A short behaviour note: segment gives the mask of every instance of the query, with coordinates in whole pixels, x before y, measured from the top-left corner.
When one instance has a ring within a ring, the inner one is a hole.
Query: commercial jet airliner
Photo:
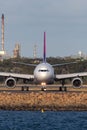
[[[56,64],[52,65],[48,63],[47,64],[46,57],[46,34],[44,31],[44,39],[43,54],[43,59],[42,63],[38,64],[39,65],[34,64],[18,63],[19,64],[27,65],[31,66],[35,66],[34,73],[32,75],[28,74],[20,74],[14,73],[0,72],[0,76],[5,77],[5,86],[9,88],[14,88],[16,85],[18,79],[23,79],[23,81],[27,81],[25,80],[31,81],[36,84],[40,84],[42,86],[42,90],[45,90],[46,85],[49,84],[54,84],[54,82],[59,81],[61,81],[61,85],[62,84],[59,88],[60,91],[65,90],[66,90],[65,84],[65,80],[68,79],[72,80],[72,86],[78,88],[82,86],[82,77],[87,76],[87,72],[76,73],[66,74],[55,74],[54,72],[54,68],[52,67],[65,65],[67,64],[71,64],[75,62],[60,64]]]

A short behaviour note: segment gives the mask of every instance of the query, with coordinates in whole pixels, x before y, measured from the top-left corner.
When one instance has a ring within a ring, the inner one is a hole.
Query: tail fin
[[[43,62],[46,62],[46,32],[44,32],[44,40],[43,53]]]

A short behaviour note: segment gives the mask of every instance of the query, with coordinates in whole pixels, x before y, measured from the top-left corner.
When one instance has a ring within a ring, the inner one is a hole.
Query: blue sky
[[[76,54],[80,50],[86,54],[87,54],[87,0],[16,0],[14,1],[10,0],[4,1],[6,0],[0,0],[0,17],[4,12],[5,20],[5,48],[8,53],[12,54],[13,48],[14,50],[15,43],[20,43],[21,47],[21,55],[25,57],[33,57],[33,50],[35,43],[37,46],[37,55],[38,57],[42,57],[43,51],[43,35],[44,31],[46,31],[46,35],[47,39],[46,38],[47,44],[47,57],[52,56],[57,57],[55,56],[60,56],[62,57]]]

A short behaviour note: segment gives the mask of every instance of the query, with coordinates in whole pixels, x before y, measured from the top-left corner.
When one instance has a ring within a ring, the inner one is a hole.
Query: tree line
[[[67,65],[58,66],[54,67],[55,73],[59,74],[70,73],[83,72],[87,71],[87,60],[81,61],[80,59],[64,58],[60,58],[48,57],[47,60],[47,62],[51,64],[51,65],[56,64],[60,64],[72,62],[77,62],[75,63],[74,63]],[[34,67],[26,65],[16,64],[13,62],[18,62],[30,64],[38,64],[42,62],[42,59],[40,58],[36,59],[30,58],[20,58],[16,59],[6,59],[1,62],[0,63],[0,72],[9,72],[22,73],[26,73],[24,74],[28,73],[32,74],[34,69]]]
[[[59,64],[72,62],[76,62],[77,63],[67,65],[59,66],[54,67],[55,74],[61,74],[72,73],[83,72],[87,72],[87,60],[83,60],[83,61],[80,59],[66,58],[62,58],[56,57],[58,58],[52,57],[48,57],[47,60],[47,62],[51,64],[51,65],[55,64]],[[36,59],[30,58],[20,58],[16,59],[6,59],[0,62],[0,72],[7,72],[18,73],[29,74],[33,74],[34,68],[33,66],[22,65],[20,64],[16,64],[13,62],[20,62],[30,64],[38,64],[42,62],[42,59],[40,58]],[[85,82],[87,82],[87,77],[83,78],[85,79]]]

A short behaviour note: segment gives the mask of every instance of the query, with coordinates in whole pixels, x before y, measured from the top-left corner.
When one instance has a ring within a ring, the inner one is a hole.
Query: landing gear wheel
[[[59,91],[67,91],[67,87],[66,87],[62,86],[64,87],[59,87]]]
[[[62,91],[62,87],[59,87],[59,91]]]
[[[28,86],[26,87],[27,86],[22,86],[21,89],[22,91],[27,90],[25,91],[29,91],[29,87]]]
[[[64,91],[67,91],[67,87],[64,87]]]
[[[22,85],[21,90],[24,91],[24,87]]]
[[[42,87],[41,90],[42,91],[46,91],[46,87]]]
[[[29,91],[29,87],[27,85],[26,90],[27,91]]]

